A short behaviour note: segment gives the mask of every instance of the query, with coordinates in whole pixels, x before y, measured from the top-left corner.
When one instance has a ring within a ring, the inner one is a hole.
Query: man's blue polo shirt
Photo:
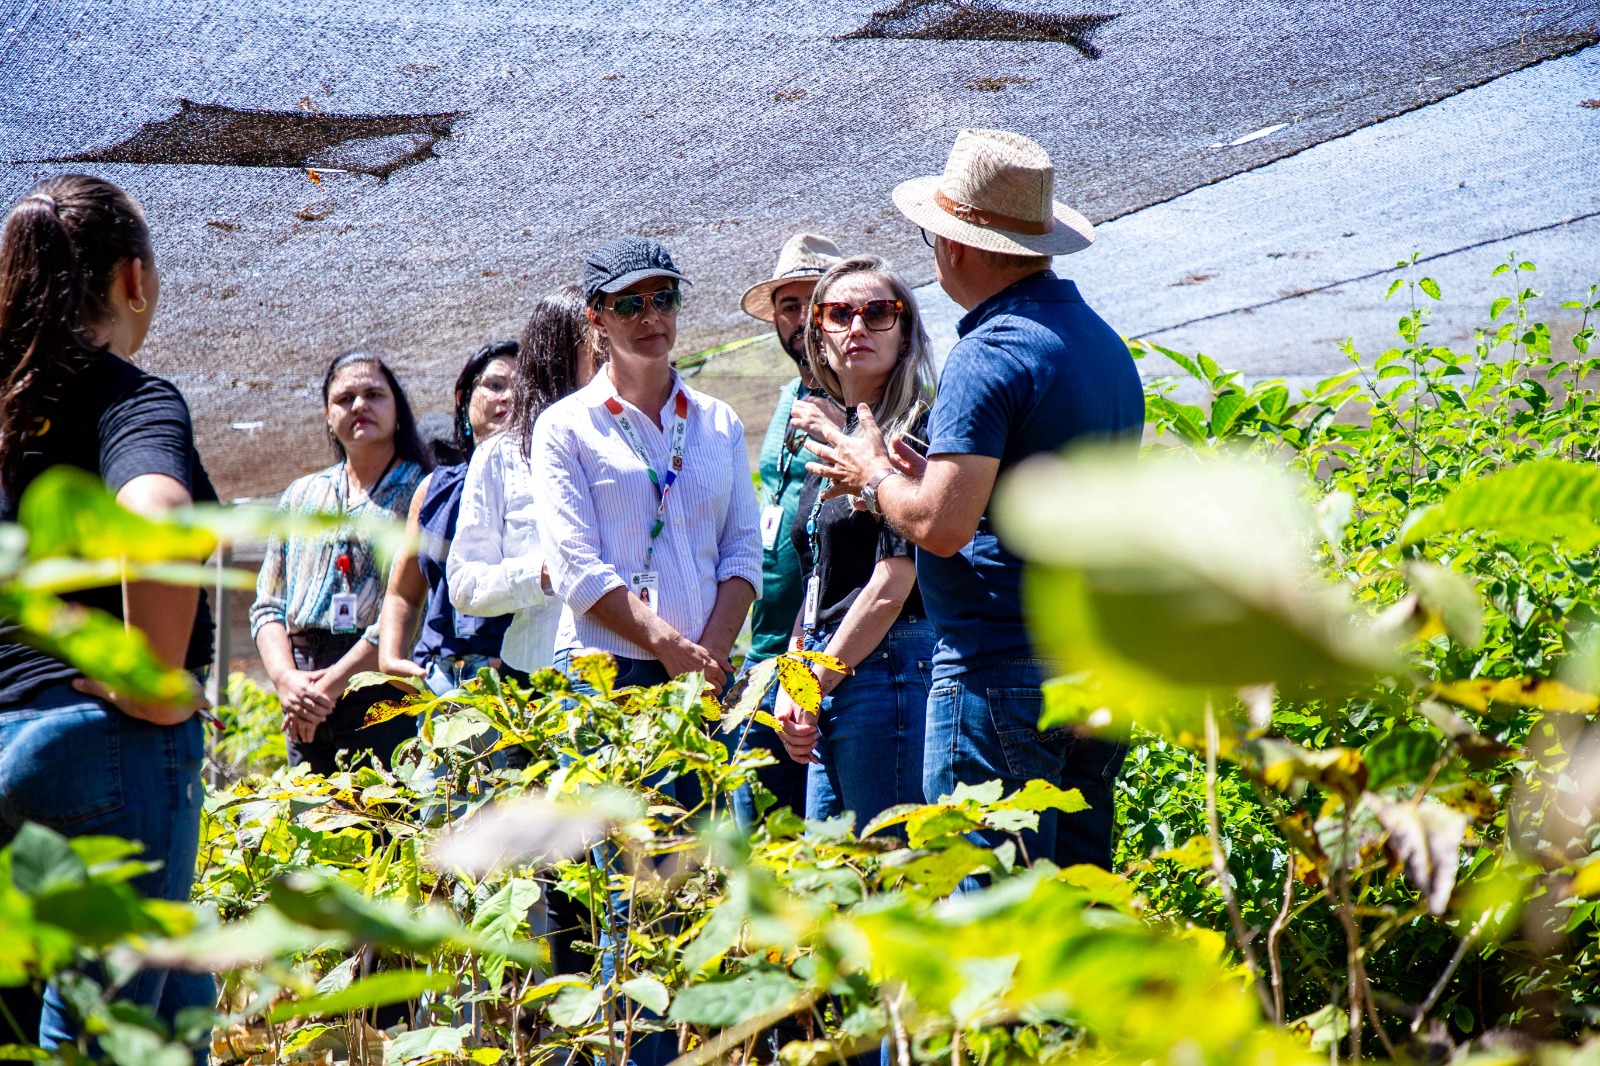
[[[1134,362],[1124,342],[1081,298],[1074,283],[1047,270],[1021,280],[972,309],[958,324],[959,339],[943,368],[931,416],[929,454],[970,454],[999,458],[1001,475],[1024,459],[1039,452],[1053,452],[1082,437],[1125,437],[1137,442],[1144,423],[1143,391]],[[936,679],[1034,654],[1023,618],[1020,586],[1023,563],[995,537],[987,508],[973,538],[958,554],[944,559],[920,548],[916,554],[917,575],[927,612],[938,633],[933,672]]]

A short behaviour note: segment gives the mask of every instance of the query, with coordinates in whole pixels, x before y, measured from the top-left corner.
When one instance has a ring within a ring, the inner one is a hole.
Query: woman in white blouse
[[[558,637],[558,663],[581,647],[610,652],[617,661],[617,685],[656,685],[683,674],[700,673],[719,691],[730,673],[729,652],[761,583],[760,523],[741,421],[727,404],[687,387],[670,364],[684,279],[664,246],[643,237],[624,237],[604,244],[586,258],[583,289],[591,328],[605,343],[609,363],[585,387],[551,406],[536,425],[531,462],[548,505],[538,516],[553,590],[568,606]]]
[[[584,385],[595,372],[583,297],[574,285],[541,298],[525,327],[519,344],[513,412],[506,428],[475,449],[466,477],[455,535],[447,557],[447,585],[454,610],[471,616],[513,615],[502,645],[501,661],[526,674],[552,665],[562,602],[549,595],[544,553],[538,528],[539,512],[550,505],[535,484],[529,460],[534,422],[545,408]]]

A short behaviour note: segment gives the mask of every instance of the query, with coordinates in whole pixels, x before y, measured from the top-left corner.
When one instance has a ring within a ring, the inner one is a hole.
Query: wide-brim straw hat
[[[741,309],[747,314],[759,320],[770,323],[774,321],[775,313],[773,297],[777,289],[792,282],[818,279],[830,268],[844,258],[841,251],[831,239],[817,234],[799,233],[790,238],[782,248],[772,278],[758,283],[746,290],[741,299]]]
[[[1054,169],[1048,154],[1037,142],[1018,134],[999,130],[964,129],[959,132],[942,175],[914,179],[902,183],[892,191],[895,205],[918,226],[955,242],[995,252],[1022,256],[1070,254],[1088,247],[1094,240],[1093,226],[1083,215],[1054,199]]]

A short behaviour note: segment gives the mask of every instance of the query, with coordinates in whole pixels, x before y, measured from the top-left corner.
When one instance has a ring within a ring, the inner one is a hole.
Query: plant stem
[[[1351,908],[1349,889],[1349,872],[1343,853],[1338,858],[1338,874],[1337,879],[1338,899],[1335,909],[1346,935],[1347,945],[1348,997],[1350,1056],[1355,1063],[1361,1060],[1362,994],[1359,930]],[[1348,802],[1343,808],[1343,848],[1348,849],[1350,845],[1351,818]]]
[[[1485,914],[1461,940],[1449,963],[1424,1001],[1419,1007],[1410,1027],[1412,1033],[1419,1032],[1428,1014],[1441,998],[1451,980],[1473,944],[1481,933],[1487,918]]]
[[[1294,897],[1294,855],[1291,851],[1286,858],[1284,899],[1279,913],[1269,929],[1267,944],[1273,996],[1273,1019],[1276,1024],[1283,1026],[1285,1019],[1283,980],[1279,948],[1280,939],[1290,919]]]
[[[1239,946],[1264,1011],[1271,1015],[1273,1011],[1273,1003],[1269,1000],[1251,944],[1251,936],[1245,927],[1222,846],[1217,808],[1217,782],[1216,755],[1219,744],[1219,733],[1213,706],[1208,700],[1205,711],[1206,751],[1206,814],[1212,861],[1212,870],[1225,904]]]

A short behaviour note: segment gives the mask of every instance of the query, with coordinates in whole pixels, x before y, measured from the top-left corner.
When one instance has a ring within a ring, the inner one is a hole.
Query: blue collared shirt
[[[959,339],[943,368],[930,420],[930,457],[942,454],[982,455],[1000,459],[1000,475],[1033,454],[1056,451],[1085,437],[1123,438],[1136,445],[1143,428],[1144,396],[1134,361],[1123,341],[1081,298],[1074,283],[1046,270],[1017,282],[974,308],[958,322]],[[917,553],[917,576],[927,611],[938,633],[933,672],[936,679],[1034,654],[1024,621],[1021,594],[1022,563],[994,535],[987,507],[973,538],[960,552],[946,559],[920,549]]]

